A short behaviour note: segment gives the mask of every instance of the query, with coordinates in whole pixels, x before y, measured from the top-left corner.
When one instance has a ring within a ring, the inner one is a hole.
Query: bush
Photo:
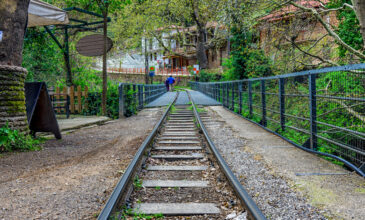
[[[231,40],[232,44],[232,48],[231,55],[229,59],[225,59],[223,65],[225,69],[224,74],[224,80],[235,80],[266,76],[272,75],[271,65],[270,61],[264,54],[262,50],[257,48],[255,41],[257,40],[255,35],[247,30],[243,29],[244,28],[233,27],[231,32],[232,36]]]
[[[114,119],[118,118],[119,113],[119,101],[118,84],[113,82],[108,82],[107,97],[107,116]],[[102,93],[101,91],[92,91],[94,92],[89,92],[87,100],[88,102],[88,107],[87,111],[84,111],[84,114],[89,115],[101,115],[102,113],[101,103]]]
[[[222,75],[216,71],[208,70],[201,70],[199,73],[198,81],[201,82],[205,82],[220,81],[222,77]]]
[[[39,139],[35,139],[30,135],[21,133],[18,130],[10,129],[7,122],[3,127],[0,128],[0,152],[9,152],[17,150],[24,151],[31,150],[29,151],[39,150],[41,149],[40,145],[40,141]]]

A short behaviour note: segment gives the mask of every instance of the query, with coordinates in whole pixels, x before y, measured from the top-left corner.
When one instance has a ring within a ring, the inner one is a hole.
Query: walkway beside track
[[[208,96],[200,92],[196,91],[189,91],[191,96],[193,100],[196,105],[201,105],[208,106],[221,105],[221,103],[220,103]],[[168,92],[163,95],[147,105],[146,107],[150,108],[153,107],[157,107],[166,106],[172,103],[176,94],[176,92]],[[180,94],[178,98],[177,97],[176,105],[185,105],[189,103],[189,101],[188,96],[186,92],[180,92]]]

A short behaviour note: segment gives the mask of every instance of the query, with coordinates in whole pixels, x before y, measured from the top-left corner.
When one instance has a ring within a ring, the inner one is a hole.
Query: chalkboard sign
[[[76,49],[81,55],[93,57],[94,56],[99,56],[103,55],[104,36],[100,34],[92,34],[94,35],[89,35],[82,38],[78,41],[76,45]],[[107,52],[108,50],[109,52],[113,45],[113,43],[111,39],[107,37]]]

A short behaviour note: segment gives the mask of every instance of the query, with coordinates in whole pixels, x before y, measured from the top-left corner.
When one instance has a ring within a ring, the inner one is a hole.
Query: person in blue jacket
[[[169,86],[169,91],[173,91],[173,84],[175,83],[175,79],[170,75],[167,79],[166,81]]]

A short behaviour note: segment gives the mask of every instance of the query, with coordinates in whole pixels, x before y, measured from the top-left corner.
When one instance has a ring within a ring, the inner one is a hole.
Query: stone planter
[[[0,128],[7,122],[9,123],[9,127],[16,129],[23,132],[29,132],[26,113],[24,86],[25,79],[27,74],[27,70],[21,67],[14,66],[0,65]]]

